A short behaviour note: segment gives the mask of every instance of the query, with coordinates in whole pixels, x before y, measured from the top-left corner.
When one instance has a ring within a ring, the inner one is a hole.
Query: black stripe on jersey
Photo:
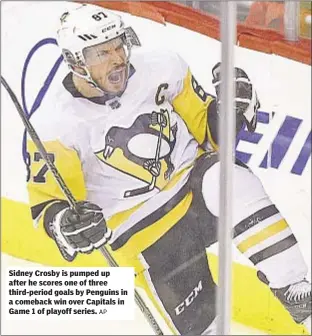
[[[256,253],[250,257],[249,258],[254,264],[255,265],[263,261],[288,249],[297,243],[297,241],[294,235],[292,233],[291,235],[276,243]]]
[[[138,222],[128,230],[122,234],[110,245],[112,250],[116,250],[123,246],[133,235],[153,224],[159,220],[163,217],[176,206],[180,203],[190,190],[189,183],[186,183],[179,191],[179,192],[172,197],[169,201],[152,213]]]
[[[57,199],[53,199],[48,201],[47,201],[36,205],[32,207],[31,206],[31,211],[32,219],[35,220],[38,218],[47,205],[53,202],[57,201]]]
[[[217,145],[218,141],[218,128],[219,118],[217,108],[217,104],[215,99],[209,104],[207,112],[208,113],[207,118],[208,125],[212,139]]]
[[[278,210],[275,206],[275,205],[271,205],[261,209],[245,219],[235,226],[233,232],[233,238],[235,238],[244,232],[258,224],[260,222],[280,212]]]

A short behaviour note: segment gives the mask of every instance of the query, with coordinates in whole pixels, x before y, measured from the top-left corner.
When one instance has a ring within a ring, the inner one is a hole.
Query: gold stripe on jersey
[[[108,225],[111,230],[114,230],[122,225],[122,223],[130,217],[133,213],[141,208],[145,203],[146,202],[143,202],[130,209],[118,213],[112,216],[107,222]],[[167,191],[172,189],[173,188],[174,188],[184,175],[190,168],[193,164],[186,167],[180,171],[176,173],[170,181],[163,189],[163,191]]]
[[[268,238],[274,235],[275,235],[289,227],[286,221],[284,219],[272,224],[259,232],[249,237],[245,240],[236,246],[243,253],[245,252],[252,247],[258,244],[259,244]]]
[[[184,77],[183,87],[182,91],[173,99],[172,103],[175,111],[179,114],[186,124],[189,130],[192,134],[199,144],[203,144],[207,137],[210,142],[212,140],[211,135],[208,129],[207,116],[208,107],[214,98],[206,94],[201,94],[202,98],[195,91],[192,82],[193,78],[192,74],[189,69],[185,78]]]
[[[192,193],[188,193],[174,208],[170,209],[166,209],[167,213],[160,219],[156,221],[151,223],[146,227],[132,235],[128,241],[117,250],[117,253],[120,249],[123,254],[135,257],[138,254],[157,241],[161,237],[181,219],[185,215],[189,208],[191,204],[193,196]]]
[[[128,239],[126,243],[116,250],[113,251],[113,255],[124,264],[127,264],[135,268],[137,273],[142,271],[142,266],[138,259],[138,255],[143,251],[154,243],[161,237],[181,219],[185,214],[188,210],[191,204],[192,198],[192,194],[188,193],[180,202],[177,206],[172,209],[165,209],[169,212],[160,219],[152,223],[148,226],[136,233],[131,235],[130,239]]]
[[[167,214],[157,221],[153,222],[151,221],[150,225],[142,230],[132,235],[126,243],[116,250],[112,249],[111,245],[107,245],[108,249],[120,266],[134,267],[135,271],[137,274],[141,272],[145,269],[142,263],[139,259],[140,253],[153,244],[178,222],[187,212],[191,204],[193,196],[191,192],[188,192],[176,206],[171,209],[164,206],[166,208]],[[107,225],[110,227],[109,220]]]
[[[135,267],[137,272],[141,271],[136,267],[141,265],[138,265],[135,260],[141,252],[150,246],[166,233],[171,228],[186,214],[191,204],[193,196],[189,191],[189,187],[186,185],[167,202],[149,215],[150,216],[144,218],[137,223],[135,222],[131,223],[131,225],[115,242],[111,244],[115,256],[120,260],[126,260]],[[115,220],[128,219],[128,215],[121,214],[117,214]],[[108,225],[111,229],[111,223],[109,219]],[[161,212],[161,216],[157,216],[160,214]]]
[[[66,199],[61,189],[55,180],[53,174],[48,170],[44,161],[39,154],[35,145],[31,140],[27,140],[27,150],[30,155],[30,178],[27,185],[29,196],[30,207],[34,207],[42,203],[55,199],[66,200]],[[80,160],[75,150],[64,147],[59,141],[46,141],[43,144],[47,152],[54,155],[54,163],[60,174],[71,191],[74,197],[78,200],[84,200],[86,197],[86,191],[82,169]],[[36,177],[40,176],[42,182],[36,182]]]

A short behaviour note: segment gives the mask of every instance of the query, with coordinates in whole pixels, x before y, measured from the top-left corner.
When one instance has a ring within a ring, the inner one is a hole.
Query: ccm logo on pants
[[[175,308],[175,312],[177,316],[181,314],[185,309],[185,307],[187,307],[191,305],[191,304],[195,299],[198,295],[202,289],[202,281],[200,280],[198,284],[187,297],[186,299]]]

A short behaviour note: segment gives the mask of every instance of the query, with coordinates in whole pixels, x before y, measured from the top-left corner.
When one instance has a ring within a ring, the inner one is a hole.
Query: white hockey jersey
[[[116,99],[104,102],[99,99],[88,99],[80,95],[73,85],[71,73],[60,84],[59,91],[55,96],[55,104],[50,106],[44,105],[35,113],[31,120],[53,161],[76,198],[80,200],[86,199],[101,206],[109,227],[114,231],[111,243],[112,249],[117,250],[127,245],[127,255],[136,254],[154,242],[173,226],[188,208],[192,196],[181,191],[187,180],[193,163],[201,151],[199,146],[207,142],[214,146],[207,120],[209,106],[214,98],[204,92],[191,73],[187,65],[177,54],[169,52],[154,53],[146,52],[133,55],[131,59],[131,72],[125,92]],[[64,199],[63,194],[45,165],[31,140],[27,141],[27,149],[30,155],[30,172],[28,187],[33,218],[38,223],[43,219],[46,210],[55,200]],[[170,213],[172,209],[178,209],[178,213]]]

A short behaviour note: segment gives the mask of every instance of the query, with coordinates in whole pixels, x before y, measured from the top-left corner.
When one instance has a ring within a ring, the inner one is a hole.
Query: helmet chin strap
[[[81,67],[84,71],[86,74],[87,75],[82,75],[82,74],[72,69],[71,70],[76,76],[86,81],[89,85],[91,87],[95,89],[104,95],[108,95],[113,98],[116,94],[102,89],[98,84],[92,77],[89,71],[86,66],[81,66]]]

